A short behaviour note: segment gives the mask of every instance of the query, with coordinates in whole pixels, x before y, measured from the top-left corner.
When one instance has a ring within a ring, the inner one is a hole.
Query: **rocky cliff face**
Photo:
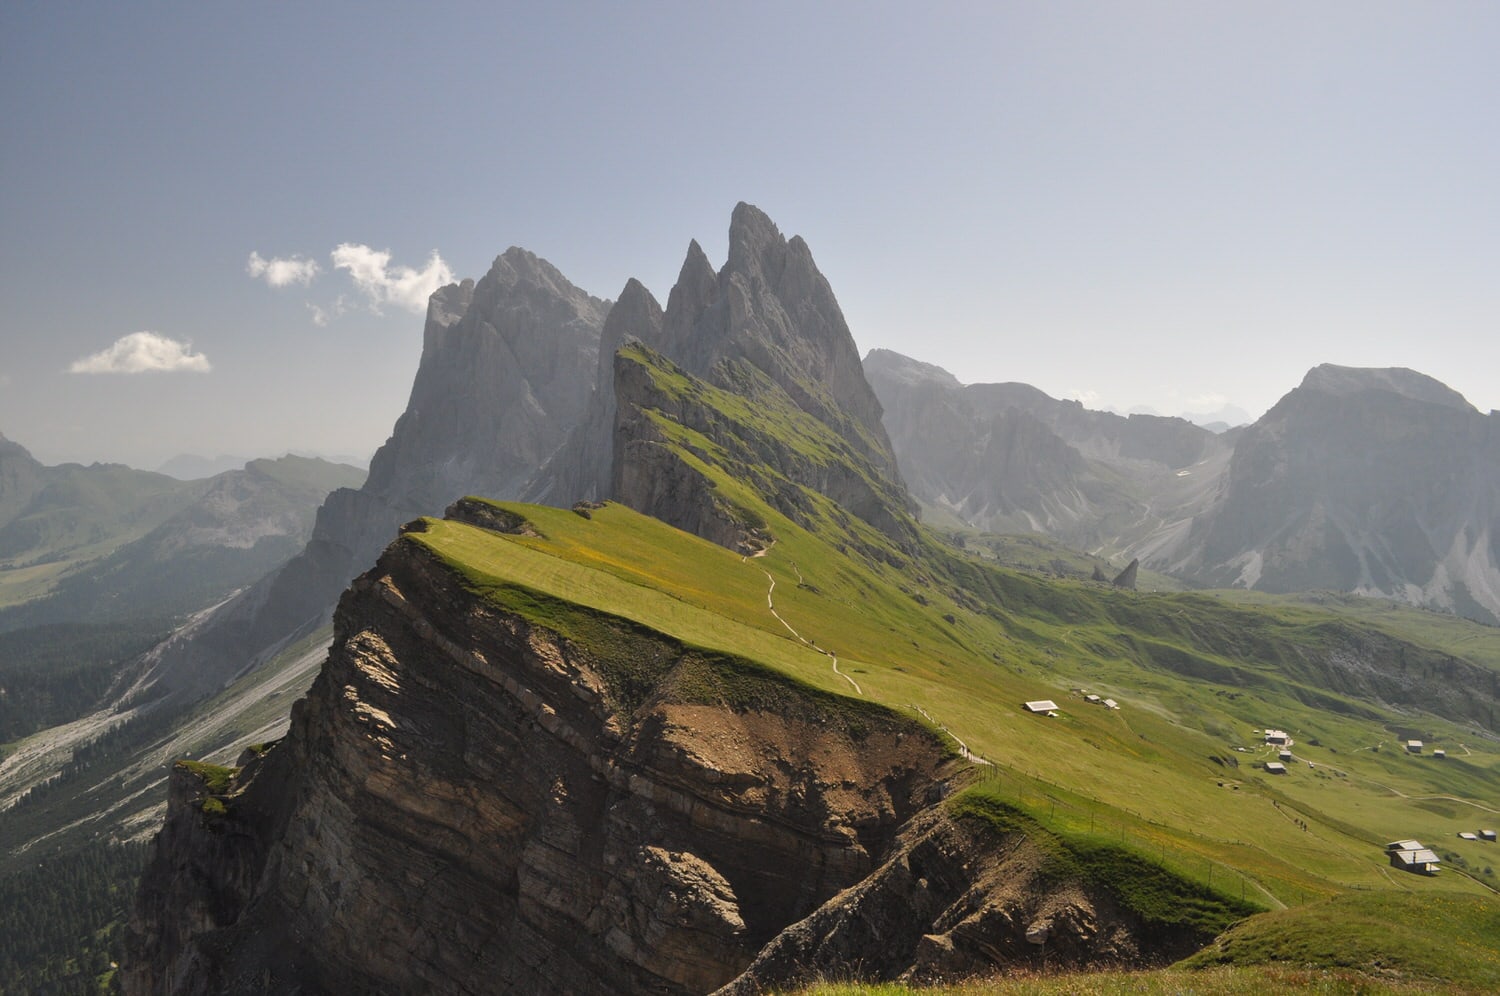
[[[610,497],[616,403],[614,380],[614,354],[629,341],[656,342],[662,341],[663,310],[648,290],[632,277],[605,319],[599,346],[595,381],[587,412],[565,442],[525,491],[525,500],[565,506],[577,501],[595,501]]]
[[[890,480],[860,448],[822,419],[807,412],[762,370],[743,360],[722,360],[714,369],[714,379],[734,386],[727,391],[692,376],[640,344],[615,356],[617,408],[612,493],[625,505],[725,546],[749,552],[765,543],[758,521],[743,514],[700,466],[706,464],[732,479],[747,483],[781,513],[811,529],[836,530],[857,548],[863,546],[847,522],[820,518],[816,494],[883,533],[908,553],[916,548],[916,528],[906,509],[909,499],[901,483]],[[681,448],[668,444],[685,428],[704,442],[688,444],[688,458]]]
[[[460,570],[421,544],[419,522],[342,599],[330,658],[281,742],[245,752],[236,770],[180,767],[173,773],[171,809],[141,886],[122,982],[127,993],[578,992],[748,993],[798,983],[815,971],[852,972],[862,979],[947,979],[1015,964],[1143,964],[1174,957],[1204,939],[1185,927],[1149,923],[1054,863],[1031,827],[998,824],[945,803],[951,784],[969,775],[934,732],[883,708],[814,691],[759,666],[690,648],[625,619],[594,614],[571,638],[474,589]],[[526,522],[487,506],[462,501],[448,514],[483,529],[525,532]]]
[[[962,384],[946,371],[887,350],[873,350],[864,361],[865,372],[885,408],[885,422],[911,490],[922,501],[974,527],[993,532],[1042,532],[1079,548],[1117,556],[1154,548],[1207,506],[1231,450],[1223,438],[1181,419],[1139,415],[1127,417],[1084,409],[1078,402],[1056,400],[1025,384]]]
[[[600,334],[609,305],[572,285],[548,262],[515,247],[500,256],[484,279],[443,287],[430,298],[421,361],[406,411],[372,461],[369,477],[359,489],[342,488],[327,496],[306,547],[279,571],[263,579],[189,638],[176,641],[158,654],[151,682],[155,692],[199,696],[304,632],[322,624],[348,580],[371,564],[398,525],[416,516],[434,513],[465,493],[514,498],[584,415],[592,393]]]
[[[1405,369],[1360,369],[1325,365],[1318,368],[1239,438],[1220,499],[1194,523],[1190,538],[1165,564],[1207,583],[1284,591],[1324,588],[1397,598],[1490,621],[1500,620],[1500,417],[1480,414],[1459,395],[1433,379]]]
[[[776,710],[726,708],[712,691],[713,665],[672,641],[615,621],[613,638],[665,665],[661,679],[644,690],[622,682],[619,655],[562,637],[469,595],[455,575],[412,541],[396,543],[340,603],[335,646],[309,697],[297,705],[288,737],[262,756],[250,756],[231,783],[216,791],[183,770],[174,775],[172,809],[142,886],[133,959],[123,974],[128,992],[489,991],[576,992],[705,992],[728,982],[777,934],[871,872],[892,852],[901,825],[940,796],[952,764],[933,734],[893,715],[865,709],[856,725],[836,705],[783,695]]]
[[[741,202],[732,214],[727,263],[716,273],[696,241],[691,243],[664,312],[644,288],[632,281],[622,293],[601,344],[598,389],[587,419],[526,497],[560,504],[610,495],[704,536],[718,535],[718,530],[700,531],[704,509],[615,489],[650,479],[665,484],[632,463],[643,451],[628,455],[616,448],[624,426],[639,426],[631,411],[642,399],[620,402],[614,355],[621,345],[636,339],[692,376],[729,391],[776,391],[843,438],[874,475],[893,484],[894,511],[863,501],[855,512],[883,530],[916,509],[902,489],[894,455],[881,420],[881,406],[865,377],[854,342],[827,280],[818,269],[804,240],[784,237],[762,211]],[[804,482],[820,491],[822,486],[810,479]]]

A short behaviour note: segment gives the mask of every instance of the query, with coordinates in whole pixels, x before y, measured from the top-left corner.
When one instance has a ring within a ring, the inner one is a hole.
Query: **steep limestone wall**
[[[666,639],[618,623],[610,658],[477,599],[420,545],[410,541],[395,544],[339,605],[335,646],[310,695],[296,706],[288,737],[244,770],[224,795],[224,815],[202,813],[187,783],[178,788],[133,920],[134,955],[122,976],[129,992],[485,991],[704,992],[730,981],[773,936],[876,868],[908,818],[939,796],[951,762],[930,733],[893,715],[852,723],[816,700],[774,710],[735,709],[715,699],[712,663]],[[655,682],[644,688],[622,669],[620,654],[649,663]]]

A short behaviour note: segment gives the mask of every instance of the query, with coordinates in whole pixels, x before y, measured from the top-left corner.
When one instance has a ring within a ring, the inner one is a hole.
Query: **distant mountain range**
[[[127,992],[326,991],[758,991],[797,985],[810,972],[953,979],[1005,963],[1140,964],[1178,958],[1253,909],[1354,882],[1385,888],[1358,858],[1383,828],[1342,808],[1323,815],[1315,782],[1357,773],[1337,790],[1388,802],[1387,783],[1418,794],[1430,769],[1456,799],[1492,795],[1496,776],[1479,762],[1395,770],[1367,747],[1387,736],[1492,737],[1500,686],[1483,628],[1454,619],[1370,623],[1357,609],[1243,607],[1232,599],[1129,591],[1153,564],[1200,583],[1290,584],[1351,560],[1363,570],[1342,590],[1370,590],[1422,572],[1452,578],[1458,561],[1421,554],[1460,543],[1471,567],[1492,553],[1493,424],[1436,383],[1409,372],[1321,368],[1255,425],[1217,433],[1179,418],[1094,412],[1021,384],[963,385],[943,369],[880,350],[861,361],[833,293],[804,243],[741,203],[718,270],[694,241],[664,306],[633,279],[612,303],[585,293],[535,254],[512,247],[484,275],[432,295],[412,397],[364,480],[287,458],[187,484],[123,468],[42,468],[18,447],[0,444],[0,524],[27,613],[66,595],[75,612],[166,603],[207,551],[277,550],[261,578],[125,664],[95,711],[36,733],[15,714],[0,771],[0,861],[160,829],[118,976]],[[1317,824],[1262,819],[1275,798],[1243,747],[1245,730],[1268,721],[1329,738],[1297,811]],[[1028,571],[996,565],[1008,544],[985,537],[966,553],[973,531],[1027,533]],[[70,645],[135,654],[142,632],[88,632]],[[45,626],[5,643],[53,668]],[[1354,548],[1361,522],[1397,538]],[[1461,589],[1483,608],[1482,566]],[[1401,795],[1402,819],[1439,819]],[[1051,701],[1053,719],[1021,713],[1029,701]],[[1063,562],[1057,542],[1098,555]],[[58,682],[30,696],[55,710]]]
[[[1348,505],[1372,483],[1302,467],[1379,439],[1434,447],[1469,415],[1415,374],[1324,369],[1306,385],[1316,395],[1362,399],[1341,438],[1326,410],[1295,431],[1272,419],[1221,435],[1180,419],[1095,413],[1019,384],[963,386],[942,370],[886,353],[860,360],[835,299],[806,246],[742,203],[731,218],[728,260],[716,271],[694,242],[664,308],[634,280],[613,305],[588,296],[531,253],[509,249],[485,277],[434,294],[412,400],[362,486],[332,493],[301,555],[149,656],[137,688],[174,705],[275,671],[279,685],[318,672],[284,724],[226,724],[209,757],[173,765],[168,812],[142,884],[119,977],[126,993],[380,991],[751,993],[792,989],[813,977],[955,979],[1007,966],[1136,966],[1176,960],[1256,910],[1301,901],[1300,889],[1396,891],[1380,874],[1380,820],[1329,797],[1380,800],[1406,818],[1446,819],[1406,796],[1437,778],[1456,805],[1495,790],[1488,761],[1410,762],[1365,748],[1422,724],[1455,743],[1492,736],[1499,685],[1490,639],[1456,649],[1478,626],[1446,618],[1420,636],[1324,609],[1283,611],[1194,594],[1141,595],[1138,565],[1064,583],[969,555],[916,521],[909,484],[937,518],[1066,534],[1091,547],[1178,557],[1189,576],[1195,551],[1273,550],[1308,500]],[[1293,776],[1247,731],[1271,717],[1296,731],[1299,751],[1326,751]],[[1390,391],[1418,406],[1380,419]],[[333,616],[327,654],[304,651]],[[1331,536],[1304,528],[1299,553]],[[1256,498],[1286,478],[1310,484]]]
[[[1035,531],[1121,562],[1138,557],[1144,565],[1208,586],[1238,586],[1273,592],[1325,589],[1391,598],[1492,623],[1500,620],[1500,416],[1481,414],[1447,386],[1411,370],[1319,366],[1255,424],[1217,434],[1180,419],[1092,412],[1020,384],[962,385],[944,370],[878,349],[864,359],[906,478],[934,517],[993,532]]]
[[[963,385],[945,370],[886,350],[874,350],[864,360],[865,371],[884,408],[884,418],[906,480],[934,522],[950,521],[993,533],[1043,533],[1081,550],[1127,561],[1143,543],[1163,529],[1196,513],[1207,501],[1230,456],[1233,436],[1215,433],[1181,419],[1139,414],[1127,416],[1088,410],[1078,402],[1053,399],[1034,387],[1018,383]]]
[[[163,620],[205,608],[289,558],[307,541],[318,504],[331,489],[363,480],[364,473],[356,468],[300,457],[258,460],[202,480],[185,481],[113,464],[43,466],[18,444],[0,437],[0,630],[75,620],[98,622],[149,617]]]
[[[213,457],[195,454],[178,454],[156,468],[156,472],[185,481],[205,479],[229,471],[244,467],[251,460],[247,457],[221,454]],[[367,469],[369,462],[368,456],[357,456],[350,454],[326,454],[294,454],[335,464],[340,464],[360,469]]]

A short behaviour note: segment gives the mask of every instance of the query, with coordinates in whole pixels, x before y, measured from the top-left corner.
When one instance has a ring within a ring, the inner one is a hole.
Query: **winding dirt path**
[[[948,728],[937,721],[923,708],[913,703],[911,707],[949,736],[959,745],[961,756],[972,763],[993,766],[993,762],[972,751],[965,742]]]
[[[851,685],[857,694],[863,696],[863,691],[855,679],[839,670],[838,659],[834,652],[819,647],[811,641],[805,638],[780,615],[774,604],[773,594],[777,582],[770,572],[761,568],[769,582],[769,586],[766,597],[769,611],[788,631],[792,636],[805,645],[819,653],[830,658],[833,672]],[[798,570],[799,582],[801,576]],[[760,556],[764,551],[755,555]]]

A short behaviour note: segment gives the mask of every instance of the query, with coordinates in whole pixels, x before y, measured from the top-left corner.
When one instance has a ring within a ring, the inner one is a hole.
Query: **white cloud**
[[[68,373],[101,374],[105,373],[132,374],[151,372],[208,372],[212,369],[206,355],[192,352],[190,343],[179,342],[150,331],[140,331],[123,336],[106,349],[78,360],[69,366]]]
[[[425,311],[428,299],[434,291],[454,280],[452,271],[435,249],[423,268],[419,270],[408,266],[391,266],[391,252],[378,251],[361,244],[343,243],[331,253],[334,268],[347,271],[357,288],[369,298],[372,307],[378,311],[383,304],[391,303],[419,314]]]
[[[320,271],[318,263],[312,259],[305,259],[299,256],[265,258],[253,250],[247,260],[246,271],[252,278],[263,278],[269,286],[278,288],[297,283],[307,286]]]
[[[320,327],[326,327],[332,320],[341,316],[350,310],[349,297],[341,293],[328,307],[306,301],[305,306],[310,313],[314,324]]]

